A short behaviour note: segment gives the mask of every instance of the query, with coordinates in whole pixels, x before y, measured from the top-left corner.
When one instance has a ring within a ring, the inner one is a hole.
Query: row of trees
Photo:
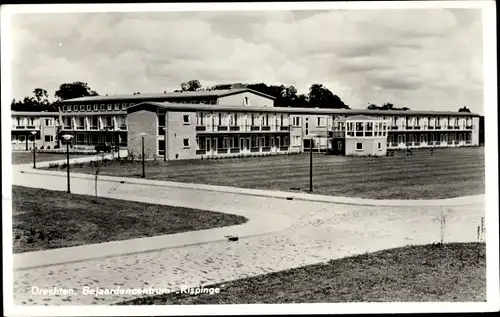
[[[349,106],[344,103],[339,96],[335,95],[327,88],[321,84],[313,84],[309,89],[309,94],[297,94],[297,90],[294,86],[276,85],[268,85],[264,83],[254,83],[252,84],[238,84],[237,87],[246,87],[274,97],[275,97],[275,106],[280,107],[313,107],[324,108],[349,109]],[[201,83],[197,80],[189,80],[191,81],[180,83],[181,90],[175,90],[178,91],[206,91],[227,89],[233,85],[218,85],[210,87],[202,87]]]
[[[330,90],[321,84],[311,84],[308,94],[298,94],[297,89],[293,86],[277,85],[268,85],[264,83],[229,85],[218,85],[210,87],[202,87],[201,83],[197,80],[191,80],[180,84],[181,90],[174,91],[206,91],[226,89],[233,87],[246,87],[265,94],[275,97],[275,106],[280,107],[310,107],[340,109],[350,109],[350,107],[343,102],[340,97],[331,92]],[[11,104],[11,110],[16,111],[57,111],[57,103],[62,100],[88,96],[98,96],[97,92],[90,88],[88,84],[80,81],[69,83],[62,83],[54,93],[55,101],[50,103],[46,89],[39,88],[33,89],[33,96],[26,97],[22,100],[13,100]],[[391,103],[386,103],[380,106],[370,103],[366,108],[370,110],[411,110],[406,107],[397,108]],[[460,112],[471,112],[466,106],[457,110]],[[140,94],[140,91],[133,94]]]
[[[78,81],[71,83],[64,83],[60,85],[58,89],[54,93],[54,97],[57,99],[53,102],[49,102],[49,96],[47,90],[40,88],[35,88],[33,91],[33,96],[28,96],[21,100],[17,100],[13,99],[11,105],[11,110],[14,111],[57,111],[57,105],[58,101],[75,98],[89,96],[94,96],[98,95],[96,91],[92,90],[87,83]]]

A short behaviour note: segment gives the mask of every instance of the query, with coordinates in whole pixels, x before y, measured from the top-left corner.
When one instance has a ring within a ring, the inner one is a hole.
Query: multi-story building
[[[141,154],[143,137],[146,157],[163,157],[168,160],[175,159],[190,159],[211,156],[254,155],[272,153],[301,152],[309,149],[312,144],[313,151],[329,151],[333,153],[349,155],[385,155],[387,149],[462,146],[478,145],[478,115],[470,113],[446,112],[390,111],[273,107],[187,104],[172,103],[144,102],[127,108],[128,134],[128,148],[134,154]]]
[[[53,148],[56,146],[58,138],[58,113],[54,112],[19,112],[11,111],[11,142],[13,150],[31,150],[33,146],[34,141],[37,149],[42,148]]]
[[[159,94],[140,94],[117,96],[94,96],[71,99],[62,101],[59,109],[62,133],[74,133],[73,145],[90,146],[106,142],[111,142],[123,146],[127,146],[127,133],[128,129],[126,117],[127,113],[126,109],[135,104],[147,101],[166,102],[173,102],[185,104],[230,105],[269,107],[274,107],[274,97],[246,88],[234,85],[227,89],[208,91],[190,91]]]

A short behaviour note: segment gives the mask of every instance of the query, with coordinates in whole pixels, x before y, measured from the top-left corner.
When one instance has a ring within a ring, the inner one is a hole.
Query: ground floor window
[[[341,149],[342,151],[342,142],[340,141],[337,142],[339,152]]]
[[[361,142],[357,142],[356,145],[356,150],[362,150],[363,148],[363,143]]]
[[[52,142],[53,140],[53,136],[49,135],[45,135],[45,142]]]
[[[382,149],[382,145],[381,142],[378,142],[378,149],[381,150]]]
[[[290,145],[295,146],[300,146],[301,143],[300,136],[293,136],[292,139],[292,144]]]
[[[187,138],[183,139],[183,144],[184,148],[186,148],[190,147],[190,142],[188,141],[191,141]]]

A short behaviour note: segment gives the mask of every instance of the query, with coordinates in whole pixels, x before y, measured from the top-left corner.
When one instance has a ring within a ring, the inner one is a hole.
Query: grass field
[[[61,192],[17,186],[13,186],[13,252],[17,253],[67,247],[88,244],[122,240],[191,231],[242,224],[248,220],[244,217],[235,215],[177,207],[159,205],[105,198],[82,195],[68,194]]]
[[[12,164],[33,164],[33,151],[27,151],[25,152],[12,152]],[[66,153],[38,153],[38,151],[35,155],[36,161],[37,162],[60,160],[66,159]],[[70,158],[84,157],[89,155],[75,154],[70,154]]]
[[[165,295],[141,298],[121,303],[121,305],[179,305],[224,304],[323,303],[376,302],[465,302],[486,300],[486,282],[485,243],[469,243],[467,244],[455,244],[414,246],[395,249],[330,261],[325,264],[312,265],[203,287],[220,287],[220,293],[194,295],[173,293]]]
[[[437,149],[431,157],[429,150],[414,150],[412,156],[406,156],[404,151],[396,152],[395,156],[373,157],[352,157],[315,154],[313,159],[314,168],[313,172],[314,192],[318,194],[379,199],[434,199],[456,197],[466,195],[483,194],[485,189],[484,147],[460,148]],[[304,191],[309,189],[309,154],[214,160],[171,161],[166,163],[162,161],[146,161],[146,178],[191,183],[199,183],[250,188],[290,191]],[[121,164],[115,161],[106,163],[99,172],[104,175],[127,177],[141,177],[141,163],[137,162]],[[75,172],[92,173],[93,168],[87,164],[72,167]]]

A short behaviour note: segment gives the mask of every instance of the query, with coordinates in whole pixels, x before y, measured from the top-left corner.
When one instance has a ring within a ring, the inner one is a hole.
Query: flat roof
[[[232,89],[226,89],[206,91],[195,91],[173,92],[169,92],[161,94],[144,94],[97,96],[89,96],[70,99],[59,101],[63,104],[70,104],[80,102],[92,102],[115,101],[136,101],[159,100],[159,101],[172,98],[217,98],[240,93],[249,92],[271,99],[275,99],[275,97],[271,96],[249,88],[234,88]]]
[[[248,106],[232,105],[215,105],[193,104],[187,104],[167,102],[160,103],[158,102],[144,102],[128,107],[126,112],[146,106],[151,106],[165,109],[175,111],[189,110],[194,111],[217,111],[240,112],[263,112],[301,114],[328,114],[351,115],[369,115],[418,115],[441,116],[453,115],[470,116],[481,116],[474,113],[442,111],[419,111],[381,110],[355,109],[336,109],[314,108],[277,107]]]
[[[30,111],[11,111],[11,115],[28,116],[36,116],[40,117],[47,116],[51,117],[52,116],[58,116],[59,114],[60,113],[55,111],[49,112],[45,111],[47,112],[38,111],[40,112]]]

